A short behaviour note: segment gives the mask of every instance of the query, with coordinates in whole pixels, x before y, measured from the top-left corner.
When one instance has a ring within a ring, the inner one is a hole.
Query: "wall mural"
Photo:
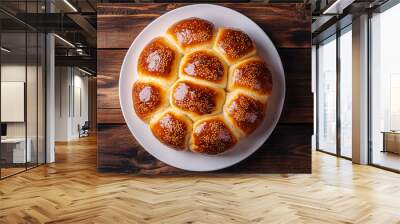
[[[103,171],[122,171],[147,174],[184,173],[190,171],[216,171],[227,173],[307,173],[311,172],[311,138],[313,127],[313,102],[311,90],[310,10],[303,4],[231,4],[218,5],[204,4],[191,5],[179,4],[148,4],[98,5],[98,87],[98,170]]]

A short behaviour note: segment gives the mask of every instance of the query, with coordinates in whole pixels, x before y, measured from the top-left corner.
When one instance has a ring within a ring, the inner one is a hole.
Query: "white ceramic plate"
[[[258,149],[268,138],[278,122],[283,107],[285,92],[285,78],[282,63],[276,49],[270,39],[259,26],[247,17],[240,13],[231,9],[220,6],[208,4],[198,4],[179,8],[166,13],[155,20],[150,24],[139,34],[130,47],[125,57],[120,71],[119,90],[119,95],[122,111],[127,124],[130,130],[138,142],[151,154],[158,159],[172,166],[182,169],[192,171],[212,171],[228,167],[237,163],[248,157]],[[158,36],[163,35],[169,26],[178,21],[190,17],[198,17],[211,21],[217,27],[230,27],[237,28],[247,33],[256,43],[258,54],[269,64],[273,79],[273,89],[272,94],[269,99],[269,103],[266,116],[262,124],[256,131],[246,138],[242,138],[234,148],[227,152],[220,155],[214,156],[202,155],[197,153],[177,151],[168,147],[157,140],[152,134],[147,124],[141,121],[134,111],[131,92],[133,84],[137,78],[137,63],[140,52],[149,41]]]

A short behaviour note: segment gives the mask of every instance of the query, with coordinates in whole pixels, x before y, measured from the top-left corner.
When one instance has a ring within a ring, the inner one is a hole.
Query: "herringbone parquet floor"
[[[188,177],[136,177],[126,174],[105,174],[96,172],[96,144],[94,139],[86,139],[81,141],[57,145],[57,163],[40,167],[22,174],[0,181],[0,223],[169,223],[173,224],[184,223],[350,223],[369,223],[373,224],[400,223],[400,175],[368,166],[353,165],[348,161],[318,152],[313,153],[313,175],[228,175]]]

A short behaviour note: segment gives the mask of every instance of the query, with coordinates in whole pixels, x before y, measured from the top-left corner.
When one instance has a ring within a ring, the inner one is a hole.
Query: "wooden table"
[[[390,152],[398,154],[400,154],[400,131],[385,131],[380,133],[384,134],[383,135],[383,148],[382,152]]]
[[[301,3],[276,4],[254,3],[225,3],[220,4],[241,12],[257,23],[269,36],[277,48],[284,66],[287,90],[284,108],[278,125],[266,143],[255,153],[244,161],[234,166],[217,172],[232,173],[311,173],[311,138],[313,131],[313,98],[311,90],[311,13],[309,7]],[[132,3],[125,4],[98,4],[98,18],[97,22],[98,36],[98,74],[97,79],[98,89],[97,93],[98,133],[98,171],[130,172],[142,174],[186,174],[187,172],[169,166],[149,155],[136,141],[128,129],[121,112],[118,95],[118,83],[120,67],[126,52],[132,42],[145,26],[164,13],[187,4],[164,4],[147,3],[140,4]]]

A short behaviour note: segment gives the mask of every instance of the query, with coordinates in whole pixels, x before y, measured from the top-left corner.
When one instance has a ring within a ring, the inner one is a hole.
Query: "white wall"
[[[72,119],[71,121],[72,123],[71,128],[72,126],[71,134],[74,138],[78,138],[79,136],[78,129],[78,125],[82,126],[86,120],[87,122],[88,120],[88,78],[80,73],[76,74],[76,69],[75,72],[73,85],[74,87],[74,92],[72,93],[76,95],[73,96],[74,102],[74,106],[72,109]]]
[[[68,132],[69,134],[69,122],[68,124],[69,118],[69,94],[68,96],[69,90],[70,78],[69,71],[70,71],[68,67],[56,67],[55,70],[55,114],[54,112],[55,118],[55,141],[68,141],[69,137]]]
[[[88,119],[88,78],[75,68],[69,67],[56,67],[55,98],[55,141],[67,141],[79,138],[78,125],[83,125]]]
[[[26,74],[26,68],[28,73],[27,99],[27,104],[28,138],[30,133],[35,133],[36,138],[36,127],[37,113],[36,115],[37,100],[36,85],[37,79],[30,76],[32,73],[36,77],[36,66],[28,66],[17,64],[6,64],[1,66],[1,81],[5,82],[10,81],[26,82],[25,78]],[[25,122],[12,122],[7,124],[7,133],[8,137],[25,137]],[[0,108],[3,110],[7,110],[7,108]]]
[[[39,67],[28,65],[26,68],[25,64],[11,63],[1,65],[1,82],[24,82],[26,85],[26,106],[21,107],[22,113],[26,113],[27,117],[26,121],[20,122],[7,122],[7,138],[25,138],[25,134],[29,140],[32,153],[32,161],[36,163],[36,158],[39,158],[38,162],[43,163],[44,161],[44,144],[45,146],[44,137],[44,116],[43,112],[44,104],[43,73],[41,73],[42,69],[39,65]],[[1,108],[1,110],[10,110],[10,108]],[[37,151],[40,155],[37,157]]]

